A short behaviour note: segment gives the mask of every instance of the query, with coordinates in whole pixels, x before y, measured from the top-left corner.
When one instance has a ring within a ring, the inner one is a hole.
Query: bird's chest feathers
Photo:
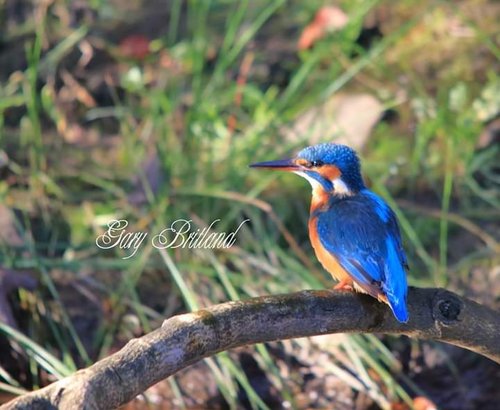
[[[350,275],[345,271],[339,263],[334,255],[333,255],[323,246],[319,237],[317,226],[317,216],[310,216],[308,227],[310,240],[316,255],[316,256],[324,268],[336,279],[340,281],[345,279],[349,279]]]

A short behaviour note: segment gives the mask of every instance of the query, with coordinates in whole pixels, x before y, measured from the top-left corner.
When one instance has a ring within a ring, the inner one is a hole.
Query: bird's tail
[[[405,323],[408,321],[409,317],[406,304],[407,294],[407,283],[403,260],[400,253],[397,252],[397,246],[396,246],[394,237],[388,237],[386,243],[388,252],[387,257],[387,261],[385,273],[386,274],[385,293],[387,297],[387,302],[391,308],[396,318],[400,322]]]
[[[388,299],[388,303],[396,318],[399,322],[405,323],[409,320],[409,316],[406,304],[406,300],[389,296],[387,299]]]

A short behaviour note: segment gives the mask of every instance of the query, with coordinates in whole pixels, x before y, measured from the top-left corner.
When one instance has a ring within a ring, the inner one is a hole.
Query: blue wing
[[[388,205],[379,197],[370,191],[366,189],[354,196],[340,199],[333,199],[327,212],[318,212],[317,227],[319,237],[323,246],[336,257],[340,264],[366,292],[375,297],[382,295],[386,296],[389,304],[398,320],[404,322],[408,321],[408,315],[406,306],[407,286],[406,276],[407,260],[402,245],[400,233],[396,217]]]

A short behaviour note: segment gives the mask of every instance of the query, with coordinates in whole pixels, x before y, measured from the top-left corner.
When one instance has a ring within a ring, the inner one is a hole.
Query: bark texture
[[[398,323],[387,306],[366,295],[326,290],[318,291],[306,291],[290,294],[260,297],[242,301],[224,303],[194,312],[173,317],[165,321],[161,327],[142,337],[132,340],[118,352],[73,375],[39,390],[19,397],[4,406],[8,409],[105,409],[115,408],[129,401],[152,385],[201,359],[222,351],[249,344],[332,333],[372,333],[401,334],[416,338],[437,340],[466,348],[500,363],[500,316],[498,312],[443,289],[430,289],[410,288],[408,303],[410,321],[406,324]]]

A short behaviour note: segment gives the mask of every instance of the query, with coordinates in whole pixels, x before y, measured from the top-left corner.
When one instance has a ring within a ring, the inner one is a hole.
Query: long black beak
[[[301,168],[296,164],[294,159],[282,159],[284,160],[279,160],[263,162],[255,163],[250,165],[251,168],[260,168],[277,170],[288,171],[295,171]]]

